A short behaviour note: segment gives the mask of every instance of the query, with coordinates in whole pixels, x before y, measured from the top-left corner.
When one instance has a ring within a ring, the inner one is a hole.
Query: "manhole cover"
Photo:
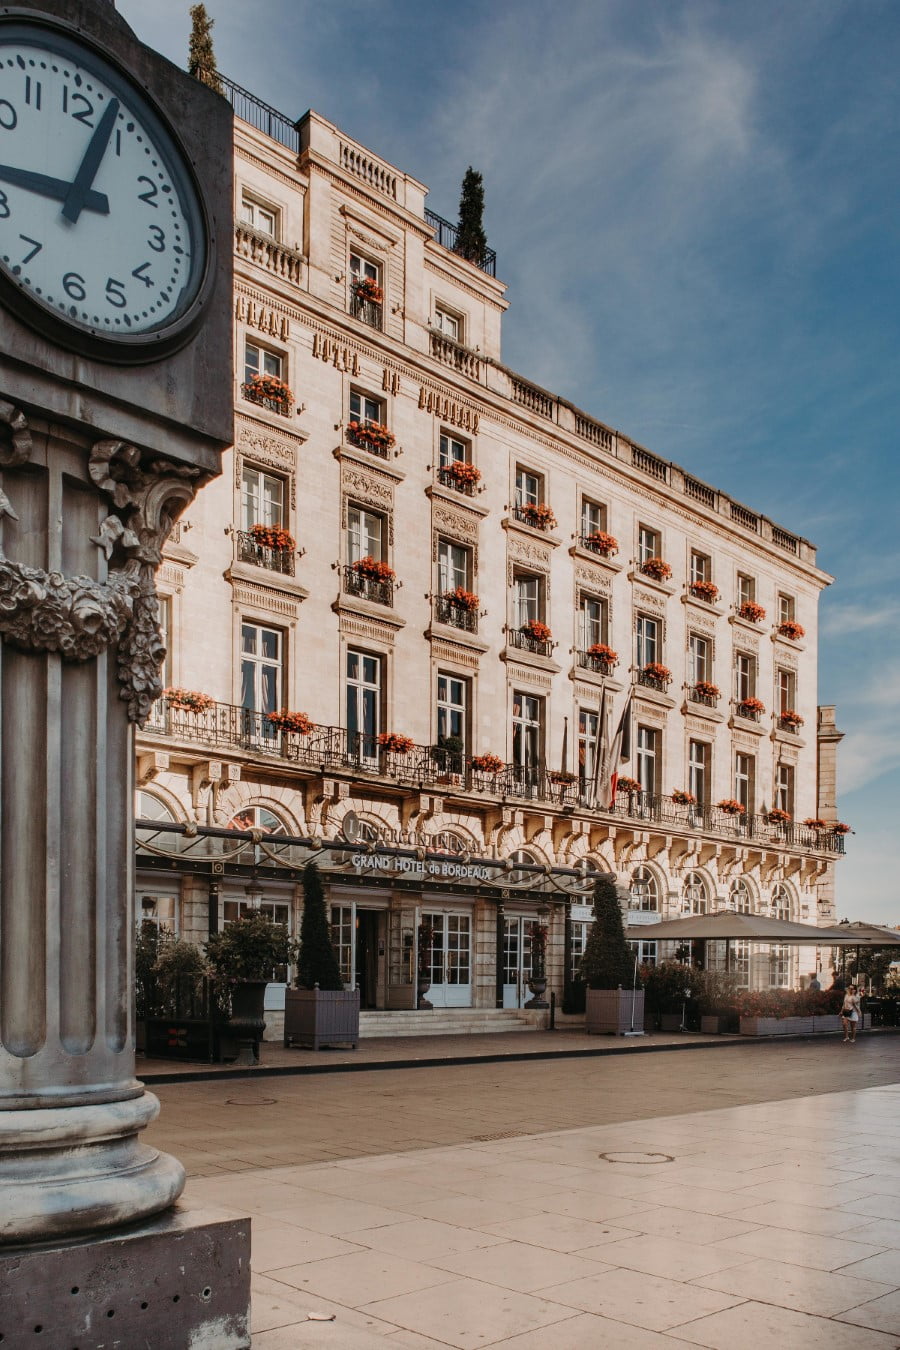
[[[277,1099],[257,1097],[257,1098],[226,1099],[226,1104],[238,1106],[265,1106],[275,1104]]]
[[[674,1156],[662,1153],[648,1152],[607,1152],[598,1155],[601,1160],[617,1164],[644,1165],[656,1165],[674,1161]]]

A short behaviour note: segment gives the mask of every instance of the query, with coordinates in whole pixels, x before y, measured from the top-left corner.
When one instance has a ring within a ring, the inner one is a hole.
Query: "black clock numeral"
[[[7,196],[4,191],[0,190],[0,219],[7,219],[11,214]]]
[[[106,298],[109,303],[118,308],[124,308],[127,304],[127,299],[124,292],[124,283],[110,277],[107,281],[106,286]]]
[[[70,112],[72,117],[90,128],[94,128],[94,122],[91,120],[94,114],[93,104],[85,95],[79,92],[74,92],[69,96],[68,86],[63,85],[63,112]]]
[[[121,131],[117,128],[115,136],[115,152],[117,157],[121,157]]]
[[[12,130],[16,128],[18,119],[16,110],[8,100],[0,99],[0,127],[7,130]]]
[[[158,204],[155,199],[158,194],[158,189],[156,184],[147,176],[140,176],[137,180],[139,184],[144,183],[148,185],[145,192],[138,194],[138,199],[148,203],[156,208]]]
[[[150,277],[145,275],[146,269],[151,266],[149,261],[142,264],[131,272],[131,275],[143,283],[146,287],[151,288],[154,284]]]
[[[41,102],[42,86],[39,80],[32,80],[31,75],[26,75],[25,86],[25,100],[26,104],[33,105],[37,111],[41,109]]]
[[[148,246],[156,252],[163,252],[165,249],[165,232],[158,226],[154,224],[148,227],[151,237],[147,242]]]
[[[63,276],[62,283],[64,289],[69,297],[74,300],[83,301],[86,297],[85,280],[79,274],[72,272],[68,272]]]
[[[31,261],[43,247],[42,243],[20,233],[19,238],[25,242],[34,246],[22,260],[22,266]]]

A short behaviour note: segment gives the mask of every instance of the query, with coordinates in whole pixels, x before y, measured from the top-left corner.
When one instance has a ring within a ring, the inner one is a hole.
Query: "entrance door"
[[[431,988],[426,996],[434,1007],[470,1007],[472,1002],[471,965],[471,923],[469,914],[443,913],[425,913],[422,920],[431,924],[434,933],[431,968]]]
[[[532,968],[531,934],[535,923],[534,919],[518,916],[504,918],[503,971],[503,1008],[521,1008],[531,996],[528,986]]]
[[[364,1010],[377,1008],[377,985],[379,912],[357,908],[356,913],[356,933],[355,956],[356,981],[360,992],[360,1008]]]

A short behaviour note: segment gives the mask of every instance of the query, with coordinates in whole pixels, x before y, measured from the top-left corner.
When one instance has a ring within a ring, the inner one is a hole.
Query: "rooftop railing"
[[[437,243],[450,251],[465,257],[492,277],[496,277],[496,251],[486,247],[481,259],[470,258],[460,252],[458,245],[458,227],[426,208],[425,213],[425,220],[435,231],[435,238]]]

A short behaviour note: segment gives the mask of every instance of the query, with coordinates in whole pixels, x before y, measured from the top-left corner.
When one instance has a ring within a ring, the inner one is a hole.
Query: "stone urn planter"
[[[634,1029],[643,1031],[644,1021],[644,990],[619,989],[590,989],[586,990],[585,1029],[588,1034],[610,1034],[621,1035],[632,1029],[632,1004],[634,1008]]]
[[[317,1050],[323,1047],[344,1044],[357,1048],[359,1036],[360,995],[358,989],[337,991],[315,989],[289,989],[285,990],[284,1047],[296,1046]]]
[[[550,1005],[544,997],[548,982],[546,976],[533,976],[528,983],[528,987],[533,997],[524,1004],[525,1009],[547,1009]]]

